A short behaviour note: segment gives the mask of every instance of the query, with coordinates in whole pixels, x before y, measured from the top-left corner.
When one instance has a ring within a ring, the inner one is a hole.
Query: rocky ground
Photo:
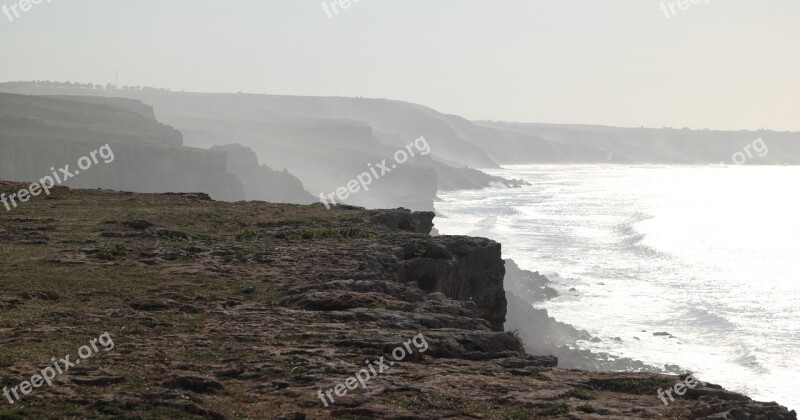
[[[674,418],[795,419],[796,415],[775,404],[758,403],[710,384],[694,389],[666,407],[656,395],[657,388],[671,388],[680,378],[641,373],[611,373],[558,369],[556,357],[525,355],[523,342],[512,332],[503,332],[507,304],[503,286],[504,267],[499,244],[482,238],[429,236],[433,214],[402,211],[366,211],[359,208],[215,202],[200,194],[137,194],[57,188],[50,197],[36,197],[9,212],[0,209],[0,386],[15,387],[52,363],[51,358],[77,354],[78,348],[107,331],[114,340],[114,350],[103,351],[12,404],[0,399],[0,419],[35,418],[280,418],[284,419],[325,418],[484,418],[488,419],[571,418]],[[415,352],[370,380],[366,389],[355,388],[326,408],[317,391],[327,391],[365,367],[404,345]],[[0,192],[18,191],[24,185],[0,182]],[[426,347],[408,346],[408,341],[421,333]]]

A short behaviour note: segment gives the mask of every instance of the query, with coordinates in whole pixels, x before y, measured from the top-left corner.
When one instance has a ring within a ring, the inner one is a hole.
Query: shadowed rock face
[[[392,230],[400,230],[415,233],[430,234],[434,225],[433,220],[435,216],[435,212],[413,212],[400,208],[402,209],[384,211],[380,210],[370,211],[371,217],[369,222],[383,225]]]
[[[477,307],[479,316],[489,321],[494,331],[503,331],[506,312],[506,300],[503,282],[505,271],[500,244],[490,240],[464,237],[435,237],[422,241],[412,241],[404,246],[401,279],[406,282],[414,282],[423,290],[429,293],[440,293],[450,298],[474,303]]]

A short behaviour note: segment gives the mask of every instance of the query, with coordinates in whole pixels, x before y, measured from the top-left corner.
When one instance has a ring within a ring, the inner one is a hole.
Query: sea
[[[481,190],[440,192],[435,225],[441,234],[488,237],[502,243],[504,258],[513,258],[522,268],[548,275],[561,296],[534,306],[549,310],[550,316],[591,333],[601,341],[579,341],[580,348],[636,359],[654,366],[677,365],[701,379],[762,401],[775,401],[791,409],[800,410],[800,196],[800,166],[525,165],[485,171],[493,175],[527,181],[530,185],[519,188],[494,187]]]

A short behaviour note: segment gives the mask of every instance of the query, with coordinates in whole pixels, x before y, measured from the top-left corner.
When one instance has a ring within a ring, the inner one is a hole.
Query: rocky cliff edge
[[[107,331],[116,345],[12,404],[0,400],[0,418],[281,418],[413,419],[448,418],[526,419],[531,418],[796,418],[795,414],[773,403],[759,403],[712,385],[702,386],[666,406],[655,393],[678,383],[678,377],[639,373],[601,372],[558,369],[556,357],[528,355],[517,334],[502,331],[506,310],[500,245],[488,239],[428,236],[434,215],[403,210],[367,211],[359,208],[215,202],[203,194],[136,194],[94,190],[80,191],[59,187],[47,198],[39,196],[0,218],[0,385],[12,387],[31,377],[54,357],[76,352],[79,346]],[[388,360],[399,347],[409,350],[408,356],[374,375],[365,387],[347,380],[366,368]],[[0,182],[0,192],[17,191],[25,185]]]

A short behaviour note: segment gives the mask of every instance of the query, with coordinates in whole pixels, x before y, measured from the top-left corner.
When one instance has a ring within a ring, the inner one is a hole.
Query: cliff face
[[[424,135],[431,145],[430,155],[414,157],[369,186],[369,192],[350,195],[343,203],[371,208],[393,208],[401,206],[417,210],[432,210],[438,189],[478,189],[494,185],[514,186],[518,183],[463,167],[498,167],[480,148],[459,135],[444,116],[417,105],[394,101],[348,98],[291,97],[284,96],[173,93],[146,91],[79,89],[56,89],[24,83],[0,84],[0,91],[49,94],[73,93],[89,104],[103,103],[103,99],[93,95],[133,98],[137,101],[114,99],[115,105],[141,115],[148,114],[136,104],[146,103],[156,109],[158,119],[179,129],[188,145],[205,148],[234,143],[253,149],[262,164],[279,171],[286,170],[298,178],[315,199],[322,193],[333,192],[368,169],[368,165],[387,159],[391,167],[394,153]],[[264,186],[248,188],[262,191]]]
[[[375,208],[404,206],[417,210],[432,210],[437,190],[484,188],[495,183],[516,185],[463,167],[495,168],[499,165],[546,163],[687,164],[732,164],[734,155],[745,150],[755,156],[744,164],[800,164],[800,134],[793,132],[626,128],[579,125],[527,124],[470,121],[417,104],[379,99],[258,95],[186,94],[151,91],[56,89],[24,83],[0,84],[1,91],[47,94],[126,96],[156,107],[159,119],[178,128],[191,146],[206,147],[235,142],[254,149],[262,163],[276,170],[286,169],[299,179],[313,196],[333,191],[366,170],[366,163],[380,161],[420,136],[426,136],[432,149],[430,158],[413,160],[380,182],[374,183],[370,193],[352,195],[345,203]],[[134,101],[115,100],[115,105],[143,118],[150,118],[149,112]],[[752,147],[757,138],[763,138],[766,149],[753,153]],[[91,96],[82,96],[91,104],[100,104],[104,100]]]
[[[369,169],[368,163],[374,165],[386,159],[390,162],[397,149],[380,143],[369,126],[359,122],[291,117],[266,112],[257,99],[234,95],[149,95],[141,98],[157,106],[160,118],[178,127],[186,135],[187,143],[203,147],[209,147],[223,143],[235,142],[253,150],[264,165],[275,170],[286,170],[299,179],[307,191],[318,200],[320,193],[332,193]],[[392,208],[402,206],[418,210],[432,210],[437,191],[437,172],[427,164],[430,159],[418,155],[371,183],[368,191],[350,195],[343,203],[374,208]],[[420,136],[405,139],[407,144]]]
[[[58,136],[65,139],[87,135],[92,139],[101,138],[111,142],[131,141],[168,147],[179,147],[183,145],[183,139],[178,131],[157,121],[152,108],[138,101],[120,98],[112,98],[61,96],[42,97],[25,95],[0,94],[0,116],[5,117],[5,129],[20,134]],[[12,122],[20,118],[35,122],[22,130]]]
[[[257,155],[250,149],[237,144],[222,146],[215,146],[211,148],[212,151],[224,153],[227,157],[227,168],[232,173],[242,182],[245,190],[245,199],[249,201],[264,201],[277,203],[309,204],[319,200],[306,191],[301,181],[287,171],[279,172],[259,164]]]
[[[673,386],[679,378],[641,373],[608,373],[557,369],[556,357],[527,355],[517,334],[496,330],[506,307],[501,297],[503,264],[498,243],[478,238],[427,236],[433,214],[395,210],[367,211],[359,208],[216,202],[197,194],[150,195],[56,188],[51,198],[37,197],[0,218],[0,259],[10,262],[0,266],[0,385],[13,387],[39,371],[54,355],[75,354],[77,347],[106,330],[116,346],[54,380],[53,387],[41,387],[15,404],[0,403],[0,417],[52,418],[64,416],[95,418],[138,416],[144,418],[379,418],[396,419],[455,418],[522,419],[547,417],[578,418],[586,416],[669,418],[797,418],[779,405],[757,403],[707,383],[665,406],[655,392]],[[0,190],[17,190],[25,185],[0,182]],[[363,386],[350,377],[368,375]]]
[[[484,122],[476,124],[489,129],[495,134],[472,137],[472,141],[489,151],[491,156],[505,164],[524,163],[608,163],[633,164],[733,164],[733,154],[748,149],[753,157],[744,163],[750,165],[761,165],[800,164],[800,132],[779,132],[767,130],[753,131],[745,130],[733,131],[676,129],[670,128],[627,128],[585,125],[502,123]],[[753,143],[761,137],[767,150],[753,150]]]
[[[506,313],[506,300],[503,282],[505,271],[500,244],[490,240],[464,237],[437,237],[429,239],[409,241],[403,248],[403,262],[400,277],[405,282],[412,282],[428,293],[441,293],[449,298],[475,304],[480,317],[487,320],[495,331],[503,331]]]
[[[112,99],[94,98],[89,101],[75,101],[68,97],[43,97],[0,94],[0,179],[34,182],[52,173],[51,167],[58,169],[70,164],[70,171],[76,170],[78,159],[108,143],[114,158],[100,159],[88,169],[65,182],[65,186],[80,188],[102,188],[141,192],[204,192],[219,200],[236,201],[245,199],[243,186],[236,177],[226,172],[226,154],[198,149],[183,147],[181,133],[156,121],[151,108],[127,99]]]
[[[397,210],[395,211],[378,211],[369,220],[374,223],[378,223],[391,229],[416,233],[422,233],[426,236],[400,237],[402,241],[398,244],[402,249],[399,277],[400,281],[416,285],[426,293],[440,293],[448,298],[464,302],[482,318],[489,322],[494,331],[504,331],[507,302],[503,285],[505,271],[500,244],[484,238],[456,237],[447,236],[435,237],[427,236],[432,231],[435,212],[411,212]]]

